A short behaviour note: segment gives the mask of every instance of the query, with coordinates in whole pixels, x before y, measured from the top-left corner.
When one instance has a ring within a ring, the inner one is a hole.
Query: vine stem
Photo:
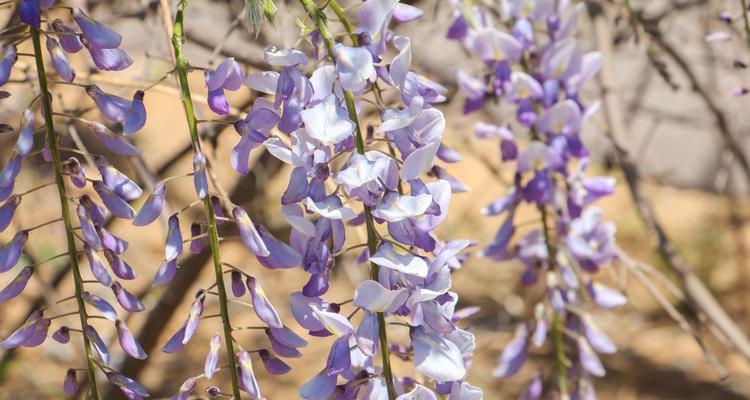
[[[204,209],[208,220],[207,227],[215,275],[217,293],[219,298],[220,312],[227,355],[232,384],[232,392],[234,399],[241,400],[237,371],[231,323],[228,310],[228,301],[223,276],[221,256],[219,246],[218,232],[213,205],[210,200],[210,196],[206,196],[203,200]],[[178,5],[175,17],[171,42],[174,49],[175,64],[180,88],[180,96],[183,105],[190,134],[193,153],[201,152],[201,145],[197,127],[197,122],[188,81],[187,73],[190,68],[183,51],[182,45],[186,40],[184,34],[184,12],[190,0],[182,0]]]
[[[86,327],[88,318],[82,294],[83,285],[78,262],[78,253],[75,242],[69,204],[67,198],[57,137],[54,129],[52,108],[41,44],[39,28],[30,27],[31,36],[33,45],[37,72],[41,95],[41,99],[46,128],[47,138],[52,158],[55,175],[55,180],[58,192],[61,209],[61,216],[65,225],[68,254],[74,278],[74,287],[79,316],[82,329]],[[87,364],[89,384],[89,393],[92,400],[100,400],[96,381],[96,369],[92,356],[91,345],[86,335],[82,335]]]
[[[555,340],[555,348],[558,367],[558,384],[561,395],[566,396],[568,393],[567,368],[564,346],[564,342],[562,321],[559,315],[553,311],[553,325]],[[548,213],[546,207],[540,206],[541,219],[542,221],[544,238],[548,253],[548,261],[550,268],[554,269],[556,258],[555,250],[549,232]]]
[[[742,13],[746,38],[745,38],[748,46],[750,49],[750,21],[748,15],[748,7],[747,0],[740,0],[740,4],[742,8]]]
[[[381,351],[384,377],[389,399],[395,400],[396,396],[390,359],[390,351],[388,343],[386,324],[384,312],[376,313],[378,322],[379,340]],[[323,10],[316,5],[313,0],[299,0],[308,15],[316,26],[326,44],[329,56],[335,65],[336,61],[333,55],[334,44],[333,37],[325,21]],[[353,95],[350,91],[344,90],[344,98],[349,118],[355,123],[355,143],[356,151],[360,154],[365,154],[365,143],[358,118]],[[377,234],[370,206],[365,205],[364,210],[367,238],[367,247],[371,255],[377,251]],[[379,281],[379,268],[375,263],[370,263],[370,279]],[[340,17],[343,13],[335,7],[338,3],[333,0],[330,4],[334,6],[334,12]],[[343,18],[342,22],[348,30],[352,26]]]

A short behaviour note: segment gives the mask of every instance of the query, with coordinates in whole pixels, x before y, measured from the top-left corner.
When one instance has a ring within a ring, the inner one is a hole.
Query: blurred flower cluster
[[[498,20],[487,10],[466,2],[455,1],[455,19],[447,34],[448,38],[460,41],[471,54],[483,63],[479,73],[458,70],[457,77],[459,88],[466,97],[465,113],[480,110],[487,100],[499,100],[515,109],[515,119],[499,125],[478,122],[475,127],[476,137],[499,141],[500,161],[516,163],[513,181],[506,194],[481,210],[487,216],[503,216],[504,220],[491,244],[481,251],[481,255],[499,261],[517,260],[526,268],[521,280],[524,285],[544,285],[546,295],[535,304],[533,319],[518,326],[515,336],[503,352],[493,374],[498,377],[508,377],[518,372],[523,365],[530,347],[541,348],[551,334],[558,363],[558,391],[566,398],[591,398],[595,395],[588,376],[602,376],[606,373],[596,353],[613,353],[616,349],[614,344],[595,324],[586,308],[587,300],[604,309],[616,308],[627,302],[622,293],[595,281],[596,274],[617,258],[614,223],[603,220],[601,212],[592,204],[614,192],[615,178],[587,176],[589,153],[581,138],[582,126],[598,107],[598,103],[585,105],[579,97],[580,89],[598,73],[602,56],[596,52],[584,53],[575,37],[579,18],[583,10],[583,4],[571,1],[533,0],[508,0],[503,2],[502,19]],[[543,395],[541,371],[529,386],[524,399],[539,399]],[[537,211],[538,219],[530,224],[516,220],[517,211],[525,205]]]

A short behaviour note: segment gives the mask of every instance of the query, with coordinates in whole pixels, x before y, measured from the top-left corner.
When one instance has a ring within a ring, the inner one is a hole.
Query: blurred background
[[[740,63],[750,62],[750,49],[741,31],[741,2],[726,0],[587,1],[579,35],[583,48],[602,51],[606,60],[601,77],[584,90],[583,101],[603,100],[601,109],[589,123],[584,138],[596,161],[591,173],[617,176],[617,193],[602,203],[605,217],[617,223],[619,244],[632,259],[644,262],[634,267],[620,264],[602,272],[605,281],[628,292],[630,303],[619,310],[593,312],[597,322],[618,346],[618,354],[603,357],[608,376],[595,381],[600,399],[750,399],[750,361],[735,348],[736,339],[722,332],[711,313],[696,312],[693,277],[716,298],[739,332],[750,332],[747,200],[750,177],[744,155],[748,150],[747,97],[737,96],[749,82]],[[449,121],[444,141],[462,153],[464,161],[449,166],[449,171],[473,190],[454,196],[449,219],[442,227],[441,237],[474,239],[483,245],[489,242],[502,220],[483,217],[479,209],[504,193],[513,171],[500,165],[497,148],[473,138],[473,124],[479,120],[502,122],[510,111],[492,106],[470,116],[462,115],[463,97],[454,94],[456,68],[476,69],[459,44],[444,38],[452,19],[452,5],[446,0],[409,1],[425,11],[420,22],[395,26],[396,31],[413,39],[413,69],[447,86],[450,100],[441,107]],[[141,251],[126,253],[125,259],[139,273],[128,289],[141,294],[148,311],[132,315],[128,324],[150,355],[146,361],[127,359],[115,350],[115,362],[126,375],[139,379],[156,398],[172,396],[186,377],[200,373],[214,324],[203,324],[196,338],[179,354],[166,354],[158,351],[186,318],[191,298],[201,284],[213,280],[206,253],[184,257],[176,279],[169,286],[148,290],[162,257],[165,221],[142,229],[118,221],[110,228]],[[515,377],[498,381],[490,373],[516,325],[534,312],[528,307],[543,294],[519,285],[521,266],[472,257],[453,278],[462,305],[482,308],[464,323],[476,334],[477,348],[469,382],[484,388],[486,399],[516,399],[537,369],[550,369],[550,348],[531,350],[530,363]],[[295,1],[276,1],[279,9],[275,29],[265,25],[257,38],[246,30],[241,0],[193,0],[187,14],[187,55],[194,66],[206,67],[232,56],[251,72],[268,69],[263,60],[264,46],[294,47],[300,31],[295,18],[303,15]],[[124,36],[124,48],[135,58],[134,66],[121,73],[89,73],[90,60],[79,54],[72,59],[80,76],[123,98],[163,77],[171,68],[170,52],[158,0],[66,1],[66,5],[80,7]],[[281,237],[289,235],[277,201],[287,183],[291,170],[260,150],[253,151],[252,174],[242,178],[230,168],[229,153],[238,139],[231,126],[204,124],[201,133],[212,145],[209,155],[219,182],[232,200]],[[147,125],[133,140],[145,152],[142,160],[120,158],[116,166],[148,187],[159,177],[182,174],[192,169],[188,138],[174,80],[170,77],[149,91],[145,99],[149,115]],[[67,366],[81,362],[70,348],[50,341],[39,349],[0,352],[0,399],[58,399]],[[32,281],[22,297],[0,306],[0,337],[6,337],[31,310],[72,290],[64,263],[49,263]],[[301,271],[268,271],[250,258],[240,244],[226,243],[223,253],[228,262],[254,272],[287,323],[298,328],[287,308],[289,293],[299,290],[306,278]],[[312,340],[301,359],[288,360],[294,372],[277,378],[256,367],[262,391],[269,399],[296,399],[298,387],[322,368],[328,351],[328,340]],[[29,58],[20,59],[7,89],[15,95],[1,103],[0,121],[17,127],[18,118],[33,96],[28,84]],[[339,259],[329,301],[350,299],[354,286],[368,274],[350,255]],[[58,201],[47,191],[34,193],[15,221],[16,226],[29,226],[55,217]],[[85,118],[100,119],[87,96],[78,88],[59,87],[56,105]],[[34,240],[27,249],[29,263],[58,253],[65,243],[61,225],[45,227],[45,241]],[[214,118],[206,106],[203,74],[196,70],[191,77],[200,120]],[[104,151],[82,123],[59,126],[94,152]],[[169,208],[180,209],[193,199],[192,185],[169,186]],[[235,116],[247,111],[255,95],[247,87],[230,95]],[[29,168],[27,162],[20,183],[47,182],[46,168]],[[262,347],[267,339],[251,332],[237,337],[247,347]],[[0,136],[0,159],[7,160],[15,135]],[[696,332],[704,348],[666,311],[676,311]],[[15,16],[0,7],[0,30]],[[705,37],[718,31],[729,34],[725,41],[707,41]],[[231,304],[237,326],[247,309]],[[735,19],[732,25],[717,18],[723,10]],[[11,238],[11,229],[0,235],[0,243]],[[111,331],[104,331],[105,341],[117,340]],[[409,365],[396,363],[396,370],[408,371]],[[120,393],[110,392],[104,398],[119,399]],[[365,116],[377,111],[364,109]]]

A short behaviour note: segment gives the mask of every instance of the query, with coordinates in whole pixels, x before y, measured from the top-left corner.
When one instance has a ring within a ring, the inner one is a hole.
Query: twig
[[[702,336],[688,321],[653,284],[643,272],[645,264],[641,262],[634,260],[621,250],[618,250],[618,256],[631,275],[636,278],[667,313],[678,325],[682,330],[692,336],[703,352],[706,359],[714,368],[722,380],[727,379],[729,375],[726,369],[717,358],[707,347]],[[646,267],[653,269],[650,265]]]
[[[686,59],[676,48],[666,41],[656,25],[646,24],[637,12],[635,15],[638,21],[643,24],[644,30],[653,43],[667,54],[675,63],[687,78],[690,83],[693,90],[703,101],[705,105],[713,115],[718,131],[727,146],[734,154],[739,164],[741,170],[748,182],[750,182],[750,161],[742,150],[742,146],[735,136],[731,129],[727,118],[723,111],[712,97],[707,89],[700,81]]]
[[[640,183],[640,173],[637,166],[632,161],[626,147],[627,132],[623,120],[618,99],[612,91],[611,79],[612,75],[612,65],[607,61],[612,59],[613,54],[608,27],[608,21],[604,18],[603,9],[595,10],[590,5],[589,12],[594,24],[597,44],[603,55],[604,62],[599,79],[602,90],[605,118],[609,127],[606,134],[613,143],[621,169],[622,169],[638,214],[655,240],[659,255],[678,279],[692,308],[707,318],[745,358],[750,359],[750,342],[745,334],[735,323],[692,270],[675,250],[668,236],[656,216],[648,199],[643,195]]]

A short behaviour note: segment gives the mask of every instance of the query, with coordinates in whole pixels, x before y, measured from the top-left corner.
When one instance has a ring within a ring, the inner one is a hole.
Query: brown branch
[[[707,348],[702,335],[672,304],[644,273],[643,269],[653,269],[653,267],[645,265],[641,262],[631,258],[620,249],[618,255],[623,265],[625,265],[629,273],[636,278],[655,300],[683,331],[691,336],[699,346],[703,352],[706,359],[714,368],[717,372],[722,380],[728,378],[729,375],[726,369],[712,352]]]
[[[710,94],[710,92],[701,82],[683,55],[663,37],[656,24],[645,23],[638,13],[635,13],[637,19],[643,26],[645,31],[653,44],[662,50],[680,69],[689,81],[693,91],[700,97],[713,116],[719,133],[724,141],[727,147],[734,155],[745,178],[750,184],[750,161],[742,149],[742,145],[734,135],[724,112]]]
[[[611,38],[603,7],[589,2],[589,13],[594,23],[597,44],[604,57],[604,62],[599,78],[602,89],[605,116],[609,129],[606,133],[614,146],[620,166],[623,172],[638,214],[655,240],[659,255],[678,279],[691,307],[700,315],[704,316],[745,358],[750,359],[750,342],[745,334],[735,323],[711,293],[677,252],[654,212],[649,200],[644,196],[640,181],[640,173],[637,166],[632,160],[626,147],[628,134],[624,122],[619,101],[612,89],[613,70],[611,65],[612,55]],[[706,95],[707,103],[712,105],[717,121],[723,123],[723,129],[729,132],[723,114]],[[691,75],[693,80],[697,83],[695,76]],[[750,167],[748,167],[748,177],[750,177]]]

